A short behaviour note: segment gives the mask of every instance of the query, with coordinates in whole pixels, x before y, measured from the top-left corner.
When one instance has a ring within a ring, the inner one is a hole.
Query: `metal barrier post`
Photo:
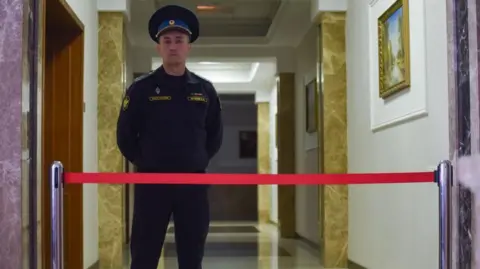
[[[439,269],[452,269],[453,263],[452,254],[453,250],[452,245],[452,200],[453,178],[453,167],[450,161],[442,161],[435,172],[435,179],[439,187]]]
[[[63,163],[56,161],[51,166],[50,174],[51,194],[51,258],[52,262],[51,269],[64,269],[63,250],[63,182]]]

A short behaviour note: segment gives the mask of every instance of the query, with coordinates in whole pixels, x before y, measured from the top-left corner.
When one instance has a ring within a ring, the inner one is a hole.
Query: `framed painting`
[[[275,113],[275,119],[274,117],[275,123],[274,122],[275,130],[275,144],[276,148],[278,148],[279,140],[279,134],[278,121],[279,123],[278,118],[278,113],[279,112]]]
[[[408,0],[397,0],[378,18],[378,47],[379,69],[379,96],[384,99],[393,95],[410,87],[410,53],[409,30],[409,17]]]
[[[315,133],[317,130],[317,119],[318,121],[317,114],[317,98],[316,83],[316,79],[315,79],[311,81],[306,85],[306,94],[305,92],[306,100],[306,132],[309,133]]]
[[[257,158],[257,132],[255,131],[240,131],[239,134],[239,158],[242,159],[250,159]]]

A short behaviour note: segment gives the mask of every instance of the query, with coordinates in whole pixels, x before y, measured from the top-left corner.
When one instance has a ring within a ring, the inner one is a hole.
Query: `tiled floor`
[[[279,239],[276,227],[269,225],[259,225],[248,223],[215,223],[211,225],[203,266],[204,269],[251,269],[255,268],[262,269],[319,269],[321,268],[316,250],[312,249],[304,243],[296,240]],[[177,265],[174,241],[173,229],[171,228],[168,233],[162,257],[159,263],[158,269],[176,269]]]

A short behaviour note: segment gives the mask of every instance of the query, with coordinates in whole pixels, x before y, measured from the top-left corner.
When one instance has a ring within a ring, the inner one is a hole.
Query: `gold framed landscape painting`
[[[317,128],[318,126],[317,122],[318,118],[317,115],[318,107],[317,103],[318,101],[316,88],[316,79],[314,79],[311,81],[305,86],[306,90],[305,94],[306,100],[306,132],[309,133],[313,133],[317,132]]]
[[[393,95],[410,87],[410,53],[409,30],[409,17],[408,0],[397,0],[378,18],[378,47],[379,69],[379,96],[384,99]]]

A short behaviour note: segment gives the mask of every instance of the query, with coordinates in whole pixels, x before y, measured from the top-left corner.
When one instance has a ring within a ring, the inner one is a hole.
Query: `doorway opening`
[[[51,237],[50,204],[49,168],[53,161],[61,161],[68,172],[83,172],[83,115],[84,105],[83,101],[84,47],[84,27],[73,11],[64,0],[45,0],[45,26],[43,30],[44,42],[44,88],[42,108],[42,178],[42,256],[43,268],[50,268],[51,263],[50,242]],[[64,191],[64,267],[71,269],[83,269],[83,184],[66,185]]]
[[[222,103],[222,115],[224,127],[224,135],[222,147],[218,153],[211,161],[208,169],[210,173],[249,174],[257,173],[257,107],[255,103],[255,96],[252,94],[220,94],[220,98]],[[209,191],[211,219],[214,222],[258,222],[258,185],[213,185]]]

